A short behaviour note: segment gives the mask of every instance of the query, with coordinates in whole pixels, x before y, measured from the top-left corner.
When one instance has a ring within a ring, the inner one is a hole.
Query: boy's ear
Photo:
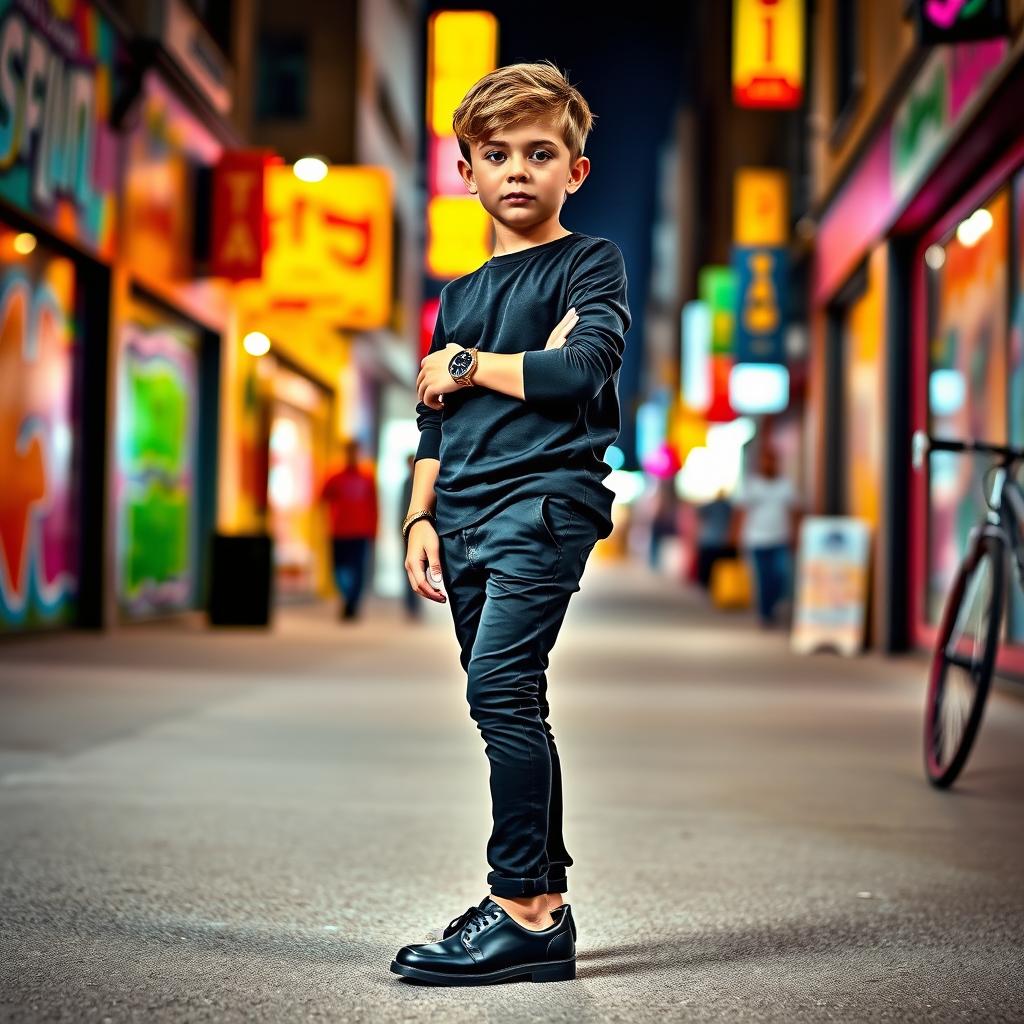
[[[463,159],[459,159],[457,166],[459,173],[471,194],[475,194],[477,187],[473,178],[472,165]]]
[[[590,162],[588,158],[584,156],[580,156],[575,163],[574,168],[570,170],[570,177],[568,182],[567,193],[571,195],[578,191],[586,179],[589,174],[590,168]]]

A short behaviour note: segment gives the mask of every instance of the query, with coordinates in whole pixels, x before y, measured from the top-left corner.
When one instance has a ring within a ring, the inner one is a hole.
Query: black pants
[[[559,757],[548,718],[546,668],[571,595],[579,590],[585,562],[601,534],[598,524],[575,502],[554,494],[523,498],[486,521],[441,537],[442,574],[467,675],[467,697],[470,713],[482,735],[489,764],[493,827],[487,847],[488,883],[493,895],[509,897],[567,891],[566,869],[573,864],[562,836],[562,787]]]

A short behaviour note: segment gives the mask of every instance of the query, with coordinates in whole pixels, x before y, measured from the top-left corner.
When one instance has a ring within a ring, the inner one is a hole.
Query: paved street
[[[448,989],[412,985],[387,972],[392,954],[483,897],[489,798],[484,748],[468,712],[447,606],[424,605],[424,621],[408,625],[397,602],[375,600],[358,623],[338,623],[327,605],[283,611],[273,632],[208,632],[199,618],[102,634],[6,642],[0,649],[0,1019],[16,1021],[955,1021],[1024,1021],[1024,700],[1003,688],[991,703],[976,753],[953,793],[931,791],[919,767],[923,661],[791,656],[782,636],[758,632],[749,616],[712,615],[668,579],[594,562],[572,604],[550,664],[552,720],[564,764],[571,900],[580,930],[576,982]]]

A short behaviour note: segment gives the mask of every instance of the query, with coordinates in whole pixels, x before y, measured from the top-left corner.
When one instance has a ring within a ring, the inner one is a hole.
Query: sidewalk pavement
[[[920,768],[924,660],[791,655],[785,636],[757,631],[751,615],[712,614],[694,594],[638,565],[596,562],[570,607],[549,667],[552,722],[563,761],[571,902],[580,928],[575,982],[452,989],[412,985],[387,972],[391,956],[483,897],[489,813],[486,757],[468,711],[448,607],[424,602],[422,622],[407,623],[399,601],[370,600],[363,619],[343,624],[328,604],[282,610],[272,631],[208,631],[200,615],[106,633],[20,638],[0,646],[0,1021],[209,1021],[1021,1021],[1024,1015],[1024,703],[1013,689],[994,694],[972,761],[952,793],[931,790]]]

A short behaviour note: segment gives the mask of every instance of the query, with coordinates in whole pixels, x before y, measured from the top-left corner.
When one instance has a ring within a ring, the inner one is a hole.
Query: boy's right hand
[[[565,344],[567,335],[576,325],[579,320],[579,315],[573,306],[567,313],[559,323],[552,331],[545,345],[545,350],[553,348],[559,348]]]
[[[440,588],[441,580],[440,546],[436,530],[428,518],[415,521],[409,529],[407,552],[405,565],[411,588],[417,593],[430,600],[445,604],[446,596]],[[427,574],[428,570],[432,574],[435,584]]]

